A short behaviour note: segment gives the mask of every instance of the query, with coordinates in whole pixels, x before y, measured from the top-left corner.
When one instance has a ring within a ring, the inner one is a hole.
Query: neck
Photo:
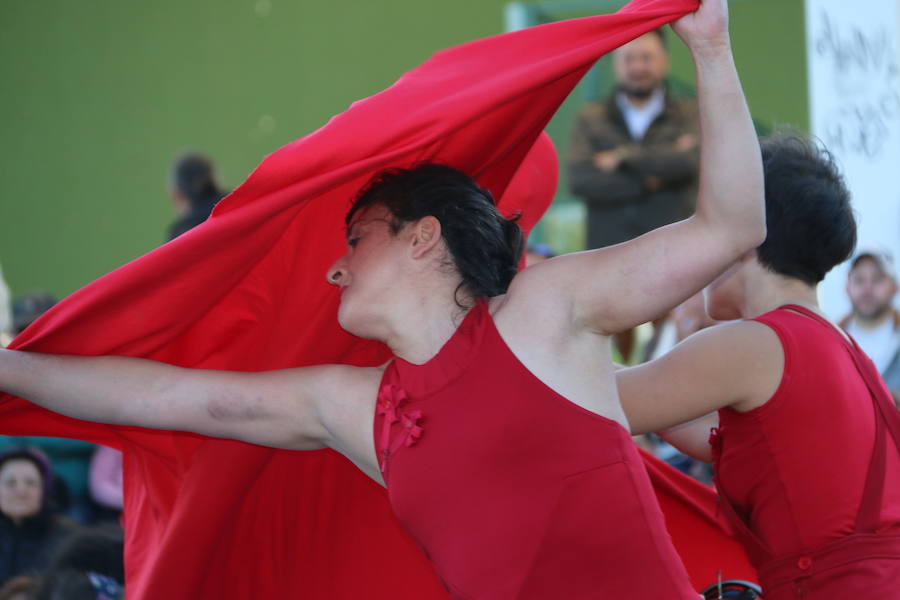
[[[435,356],[455,332],[470,308],[475,305],[475,301],[460,294],[460,299],[467,308],[460,308],[456,303],[455,298],[456,284],[451,287],[442,285],[440,290],[421,289],[417,296],[395,306],[393,323],[383,341],[389,346],[394,355],[414,364],[423,364]]]
[[[816,288],[800,280],[771,273],[766,273],[759,276],[757,281],[751,282],[747,285],[742,313],[743,318],[754,318],[788,304],[800,305],[820,314],[817,297]]]

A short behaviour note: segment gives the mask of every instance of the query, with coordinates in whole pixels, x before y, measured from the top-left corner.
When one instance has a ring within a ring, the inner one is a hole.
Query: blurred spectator
[[[846,287],[853,311],[838,323],[858,342],[863,350],[873,361],[887,384],[896,403],[900,406],[900,313],[892,306],[898,289],[893,260],[888,252],[878,249],[861,250],[852,260]]]
[[[570,185],[573,193],[585,200],[588,215],[587,248],[597,248],[623,242],[661,226],[687,217],[693,212],[698,166],[698,117],[696,101],[674,98],[666,83],[669,61],[663,32],[656,29],[615,50],[613,60],[617,88],[608,99],[586,105],[580,113],[570,139],[568,155]]]
[[[36,583],[34,579],[26,576],[16,576],[10,580],[0,588],[0,600],[33,600],[33,593],[36,588]]]
[[[41,570],[47,564],[49,555],[67,534],[73,531],[75,526],[51,511],[48,505],[47,497],[53,477],[48,461],[37,450],[21,449],[0,454],[0,582],[4,582],[16,575],[31,574]]]
[[[123,540],[122,530],[116,527],[103,526],[80,531],[72,535],[63,542],[50,560],[46,572],[40,577],[34,600],[117,600],[124,597],[123,588],[124,581]]]
[[[94,510],[89,498],[88,489],[88,477],[89,463],[96,447],[94,444],[84,441],[64,438],[0,436],[0,453],[23,447],[32,447],[40,450],[49,457],[55,476],[49,492],[49,509],[60,512],[82,524],[90,524],[94,518]]]
[[[122,452],[105,446],[98,446],[91,461],[90,468],[90,492],[92,498],[104,512],[97,520],[117,520],[123,507]]]
[[[178,217],[169,227],[168,240],[174,239],[207,219],[216,203],[228,193],[221,188],[216,178],[214,165],[208,157],[198,153],[188,153],[177,158],[173,164],[170,179],[170,192]]]
[[[20,295],[15,298],[12,304],[12,328],[14,335],[18,335],[45,312],[51,308],[56,304],[57,300],[53,295],[45,291],[32,291]]]

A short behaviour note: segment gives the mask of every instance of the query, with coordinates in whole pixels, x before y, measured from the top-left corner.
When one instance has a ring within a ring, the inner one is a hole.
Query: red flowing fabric
[[[680,555],[695,587],[699,591],[716,582],[720,574],[723,580],[734,579],[757,582],[758,578],[756,571],[749,561],[743,546],[727,533],[730,529],[723,514],[718,509],[716,492],[641,449],[642,456],[658,500],[666,519],[667,528]]]
[[[546,208],[553,193],[522,184],[519,193],[505,190],[531,147],[536,148],[521,178],[533,182],[553,152],[546,140],[534,145],[547,121],[586,70],[604,53],[697,7],[696,0],[635,0],[616,14],[561,22],[485,39],[440,52],[385,91],[357,103],[316,132],[273,152],[199,227],[89,285],[64,300],[15,340],[11,347],[46,353],[139,356],[190,367],[254,371],[327,363],[370,365],[385,361],[389,353],[381,344],[356,338],[341,330],[336,319],[338,293],[323,277],[329,264],[344,251],[343,217],[355,192],[377,170],[426,160],[445,163],[469,173],[498,197],[504,214],[521,210],[524,229],[530,229]],[[392,518],[384,491],[334,451],[290,452],[186,433],[89,423],[54,414],[7,395],[0,405],[0,430],[4,434],[73,437],[108,445],[124,451],[127,595],[133,600],[216,598],[428,599],[446,597],[429,564]]]

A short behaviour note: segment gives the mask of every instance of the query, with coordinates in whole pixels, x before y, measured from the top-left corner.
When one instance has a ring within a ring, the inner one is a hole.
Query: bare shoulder
[[[731,405],[735,410],[744,411],[761,406],[774,394],[781,382],[784,366],[784,352],[779,338],[771,328],[757,321],[741,320],[717,325],[703,330],[691,336],[672,351],[673,357],[680,355],[681,368],[697,374],[705,373],[708,378],[713,373],[722,380],[722,384],[741,391],[736,402]],[[695,363],[699,369],[691,369],[684,363]]]
[[[687,360],[705,363],[722,372],[733,373],[743,365],[748,368],[763,366],[776,367],[780,372],[780,367],[783,362],[783,353],[780,341],[776,333],[764,324],[749,320],[722,323],[702,330],[690,336],[669,353],[674,357],[681,355],[681,361]]]
[[[722,323],[702,330],[688,338],[696,343],[702,343],[710,350],[716,349],[710,347],[718,347],[730,353],[753,354],[765,350],[778,350],[781,346],[777,334],[765,324],[751,320],[737,320]]]
[[[616,378],[620,398],[634,433],[645,433],[669,428],[675,425],[688,422],[725,407],[745,411],[764,404],[774,394],[781,382],[783,370],[783,356],[778,338],[767,326],[751,321],[736,321],[713,326],[692,335],[661,357],[647,363],[617,371]]]

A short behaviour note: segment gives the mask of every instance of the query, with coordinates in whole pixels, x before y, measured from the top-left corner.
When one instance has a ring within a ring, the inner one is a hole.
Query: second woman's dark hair
[[[359,193],[346,217],[348,227],[357,212],[371,206],[384,205],[392,215],[391,230],[395,235],[407,224],[431,215],[440,222],[442,234],[453,261],[453,265],[463,278],[461,287],[474,297],[491,297],[505,293],[517,271],[523,248],[523,235],[516,222],[518,217],[504,218],[497,209],[491,193],[459,170],[440,164],[423,164],[410,169],[390,169],[377,174]]]
[[[831,154],[824,148],[812,141],[797,135],[778,134],[763,140],[761,144],[765,181],[765,197],[767,228],[767,237],[757,250],[758,259],[763,266],[776,273],[801,280],[811,285],[818,284],[833,267],[850,257],[856,244],[856,224],[851,205],[850,193]]]

